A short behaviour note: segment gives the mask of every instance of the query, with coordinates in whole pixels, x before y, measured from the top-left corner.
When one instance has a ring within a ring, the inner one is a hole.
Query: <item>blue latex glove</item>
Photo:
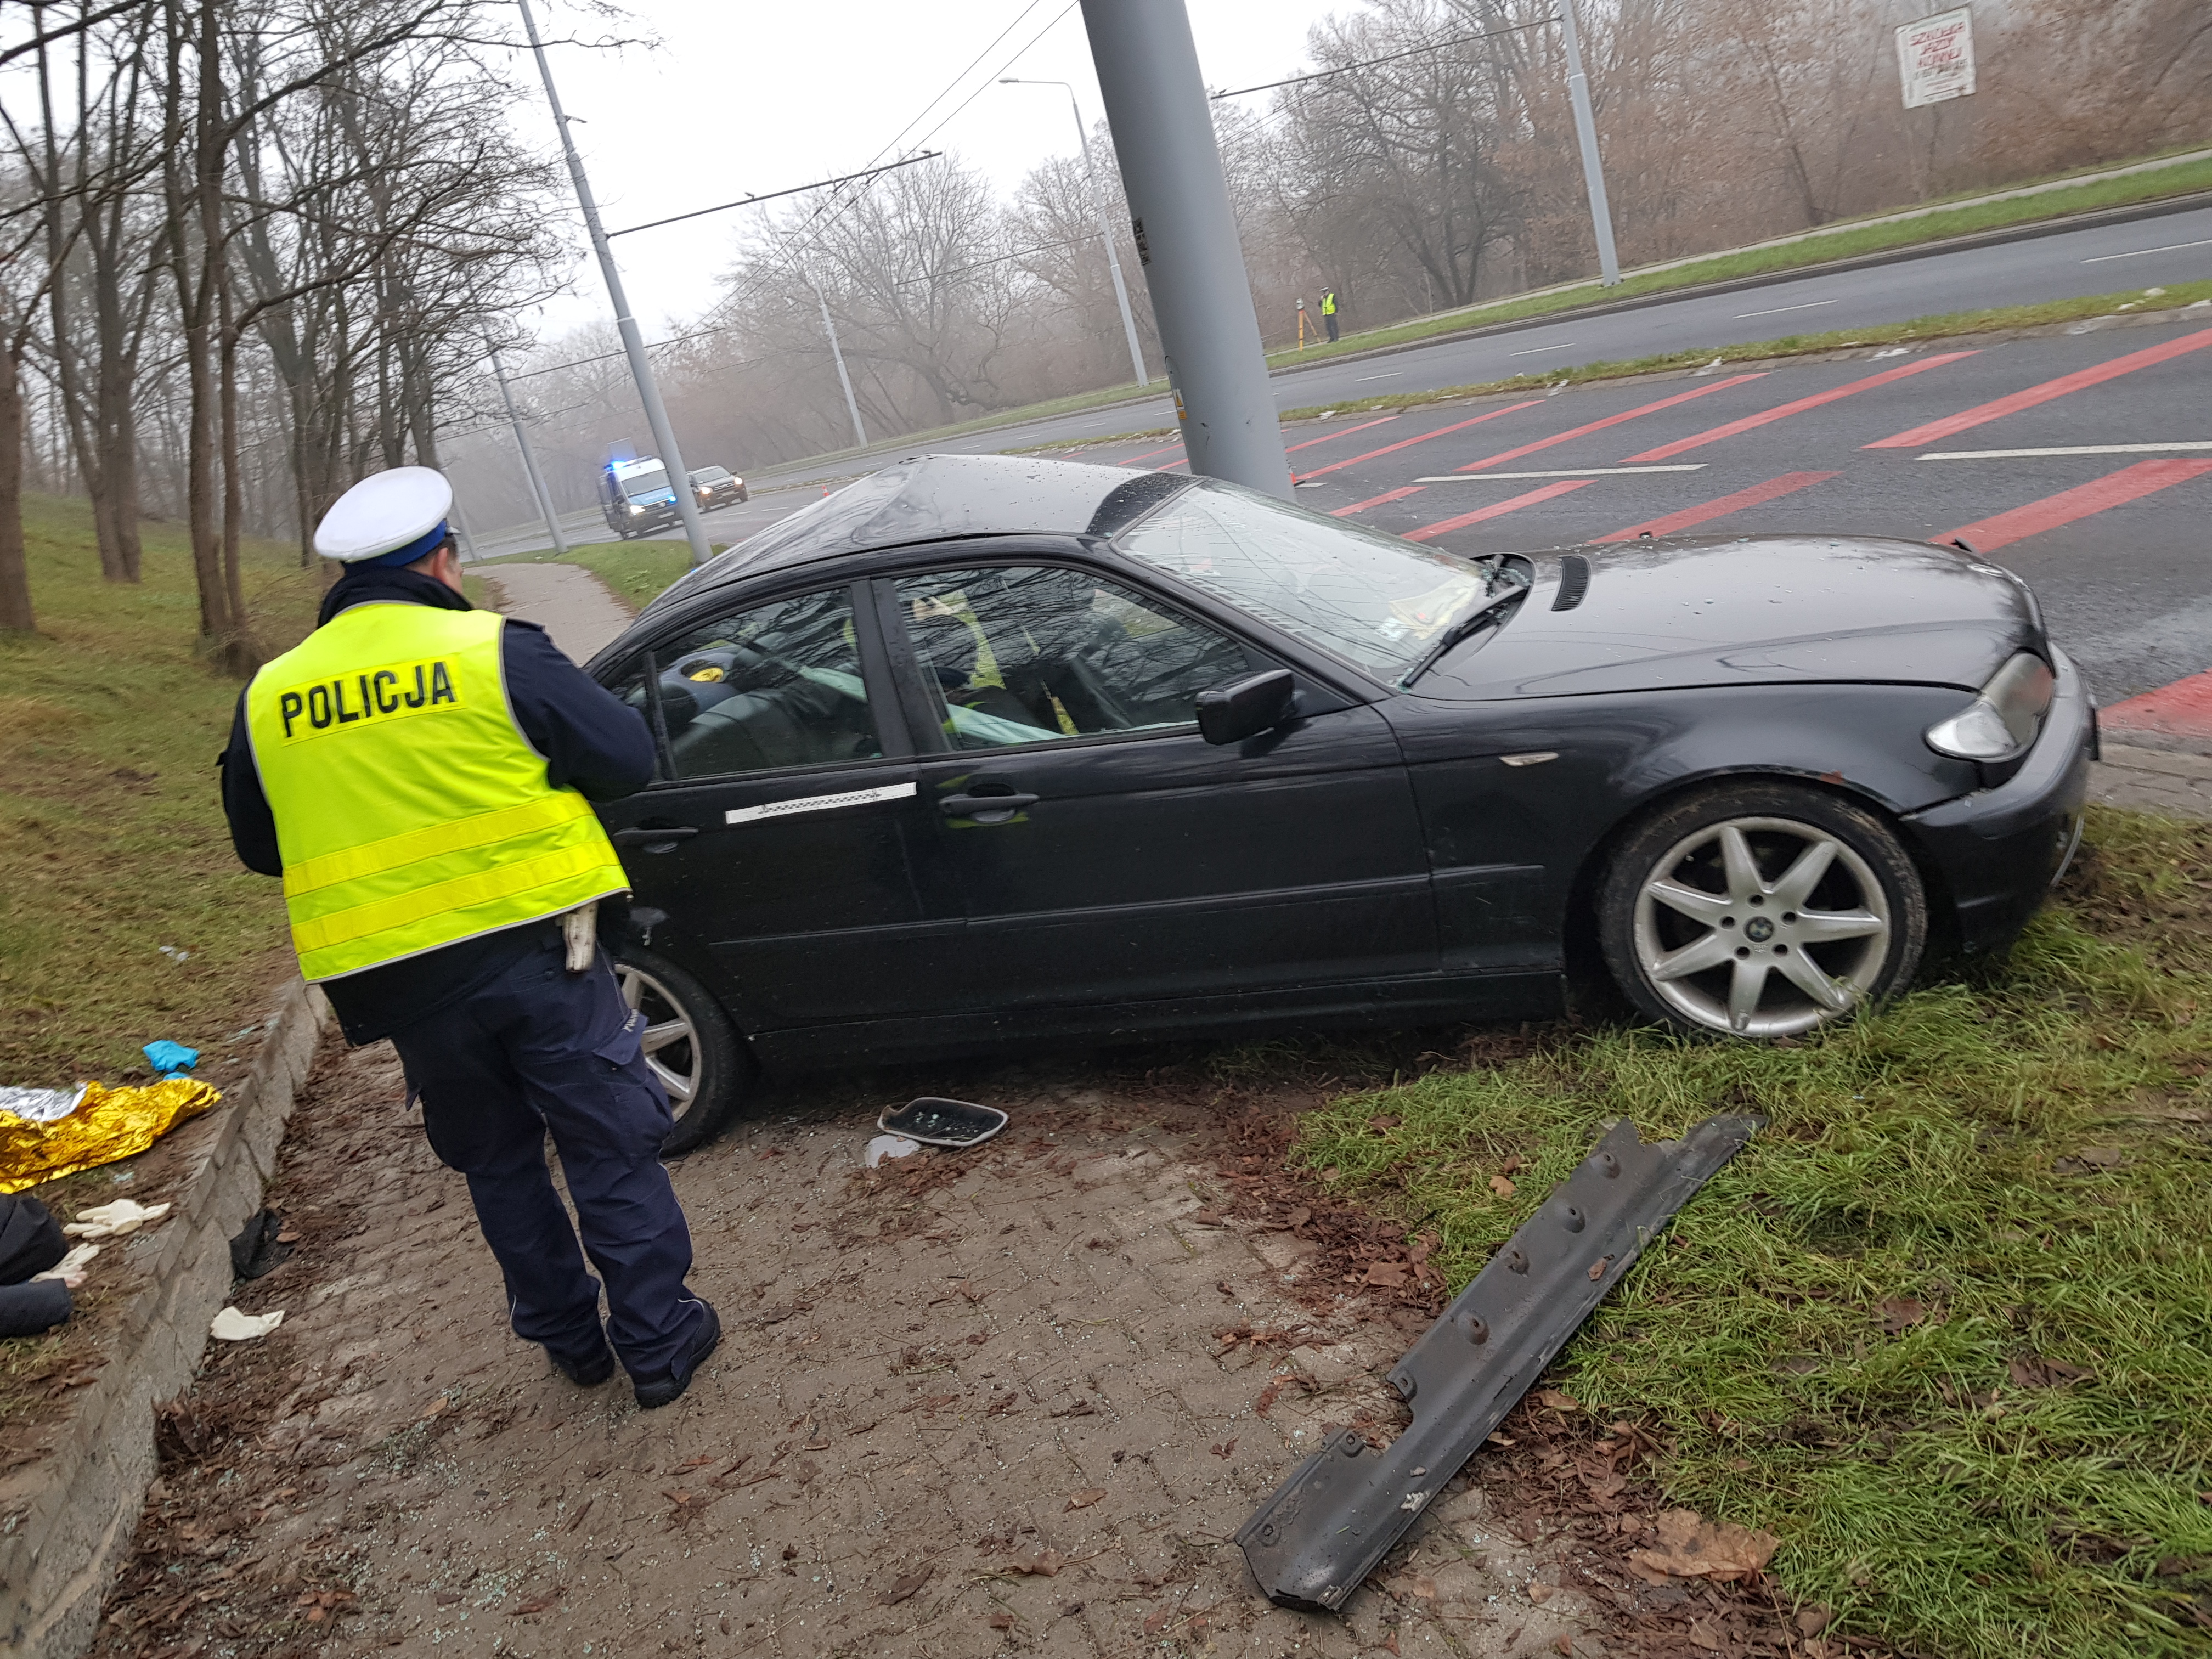
[[[172,1041],[160,1040],[143,1046],[143,1051],[158,1077],[166,1078],[186,1073],[195,1066],[199,1057],[198,1051]]]

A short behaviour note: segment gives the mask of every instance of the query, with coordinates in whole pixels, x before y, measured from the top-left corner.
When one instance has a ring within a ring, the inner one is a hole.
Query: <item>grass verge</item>
[[[27,496],[24,513],[39,635],[0,641],[0,1083],[58,1087],[83,1078],[113,1082],[145,1075],[140,1044],[166,1036],[203,1050],[204,1075],[291,967],[279,885],[237,865],[220,809],[216,757],[226,743],[238,684],[214,674],[194,652],[198,605],[183,527],[145,523],[143,580],[134,587],[103,582],[86,502]],[[288,648],[309,631],[322,591],[319,571],[301,569],[293,547],[248,542],[241,552],[253,629],[265,653]]]
[[[1410,320],[1400,325],[1346,336],[1335,344],[1269,354],[1271,366],[1305,363],[1589,305],[1628,300],[1655,293],[1768,274],[2017,225],[2027,224],[2212,188],[2212,159],[2002,202],[1978,201],[1898,222],[1826,228],[1803,240],[1728,252],[1643,275],[1631,274],[1609,290],[1593,280]]]
[[[1555,1031],[1531,1054],[1342,1099],[1304,1121],[1295,1157],[1329,1182],[1437,1238],[1434,1260],[1455,1290],[1470,1278],[1614,1118],[1630,1116],[1646,1137],[1675,1134],[1716,1108],[1754,1102],[1771,1125],[1688,1208],[1565,1351],[1557,1370],[1589,1411],[1641,1420],[1668,1449],[1660,1476],[1677,1502],[1778,1534],[1774,1571],[1790,1595],[1836,1609],[1840,1632],[1947,1659],[2204,1654],[2212,1640],[2212,826],[2096,810],[2081,864],[2004,964],[1976,981],[1931,984],[1846,1029],[1787,1048],[1678,1041],[1644,1030]],[[1513,1156],[1528,1164],[1509,1197],[1487,1184]]]
[[[1523,373],[1504,380],[1300,407],[1280,412],[1284,422],[1339,415],[1384,411],[1679,371],[1773,361],[1860,347],[1917,344],[2058,325],[2155,306],[2163,313],[2203,302],[2208,306],[2205,325],[2212,327],[2212,281],[2171,285],[2148,299],[2138,289],[2026,306],[1936,314],[1893,325],[1797,336],[1747,344],[1698,347],[1632,360],[1602,361],[1548,372]],[[1173,434],[1174,428],[1152,428],[1004,452],[1007,453],[1050,453]]]
[[[2212,187],[2212,161],[2204,161],[2002,202],[1975,201],[1896,223],[1828,228],[1808,240],[1730,252],[1642,276],[1632,274],[1613,289],[1605,289],[1594,279],[1345,336],[1336,345],[1276,350],[1267,356],[1271,368],[1298,365],[1590,305],[1742,276],[1793,270],[1853,256],[2184,194]],[[907,434],[899,441],[911,447],[1127,401],[1145,395],[1133,382],[1062,397]],[[865,451],[854,449],[826,453],[764,470],[763,479]],[[1155,381],[1150,391],[1164,394],[1164,383]],[[1088,437],[1085,443],[1109,441],[1107,438]]]

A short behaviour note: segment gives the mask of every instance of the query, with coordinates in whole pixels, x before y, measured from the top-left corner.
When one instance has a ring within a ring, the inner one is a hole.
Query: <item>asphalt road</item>
[[[2108,705],[2212,669],[2212,307],[2203,323],[2112,327],[1972,349],[1951,348],[1443,404],[1386,416],[1355,416],[1286,428],[1303,505],[1468,553],[1565,545],[1636,533],[1834,532],[1963,540],[2027,576],[2040,595],[2054,635],[2082,665],[2100,702]],[[779,490],[712,516],[715,540],[732,540],[819,497],[810,490]],[[1103,464],[1174,469],[1182,464],[1179,445],[1122,441],[1070,456]]]

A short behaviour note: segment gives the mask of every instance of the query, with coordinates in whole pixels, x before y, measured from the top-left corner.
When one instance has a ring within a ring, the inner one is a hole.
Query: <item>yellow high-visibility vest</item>
[[[1322,298],[1322,311],[1324,315],[1334,315],[1337,311],[1336,297],[1334,290],[1326,290]]]
[[[246,694],[247,726],[255,762],[276,822],[293,939],[307,981],[329,980],[571,909],[629,886],[619,860],[591,807],[577,790],[549,786],[544,763],[517,726],[507,702],[501,659],[501,617],[487,611],[451,611],[405,603],[371,603],[348,609],[257,673]]]

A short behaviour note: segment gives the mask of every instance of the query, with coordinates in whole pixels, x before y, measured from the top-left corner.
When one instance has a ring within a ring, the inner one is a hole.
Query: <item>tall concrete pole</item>
[[[1291,487],[1249,289],[1184,0],[1082,0],[1085,20],[1151,294],[1192,472],[1230,480],[1288,500]]]
[[[685,531],[693,565],[704,565],[713,556],[690,477],[652,372],[641,332],[632,314],[585,170],[568,132],[568,119],[563,112],[528,0],[517,0],[556,125],[565,161],[616,316],[618,328],[651,432]]]
[[[1598,250],[1602,285],[1617,285],[1620,279],[1590,97],[1580,50],[1573,0],[1559,0],[1559,12],[1568,70],[1568,84],[1587,192]]]
[[[856,447],[866,448],[868,441],[837,337],[833,319],[823,292],[809,277],[807,281],[817,299],[821,317],[854,434]]]
[[[513,429],[528,481],[558,556],[565,557],[569,550],[558,525],[558,517],[538,466],[514,404],[498,351],[487,346],[505,410]]]
[[[1148,387],[1149,380],[1104,198],[1101,192],[1087,139],[1087,132],[1073,84],[1063,82],[1026,79],[1023,77],[1000,77],[1001,84],[1052,84],[1068,89],[1090,194],[1100,226],[1106,258],[1137,386]]]

